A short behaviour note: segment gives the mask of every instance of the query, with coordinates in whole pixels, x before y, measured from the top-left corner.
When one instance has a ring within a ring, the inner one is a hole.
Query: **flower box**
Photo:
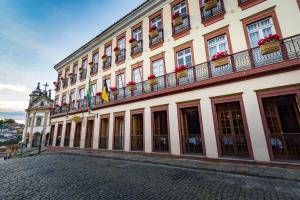
[[[97,92],[96,95],[97,96],[101,96],[102,93],[101,92]]]
[[[131,38],[129,41],[130,45],[131,43],[131,48],[133,48],[137,47],[137,40],[135,38]]]
[[[178,12],[174,13],[172,16],[172,20],[173,26],[177,26],[182,24],[182,17],[180,13]]]
[[[176,75],[178,79],[181,78],[187,77],[188,73],[187,72],[187,66],[183,65],[179,66],[178,65],[175,69]]]
[[[95,64],[94,65],[93,61],[89,62],[89,64],[90,68],[94,68]]]
[[[118,46],[114,48],[115,55],[118,56],[119,56],[121,52],[119,47]]]
[[[260,48],[261,54],[264,55],[272,53],[279,51],[280,47],[280,35],[276,34],[270,34],[270,35],[260,40],[259,40],[258,44]]]
[[[105,53],[102,57],[102,61],[105,62],[107,61],[107,55]]]
[[[158,30],[156,26],[152,26],[149,31],[150,33],[150,38],[154,38],[158,36],[159,32],[158,34]]]
[[[216,68],[219,67],[223,66],[228,64],[228,55],[226,51],[222,52],[218,52],[214,55],[213,55],[211,60]]]
[[[110,87],[110,90],[114,96],[117,96],[119,93],[119,91],[117,87]]]
[[[83,70],[83,68],[81,66],[79,69],[79,72],[82,72]]]
[[[129,91],[133,91],[136,90],[137,86],[136,88],[136,83],[133,81],[131,81],[127,83],[127,87]]]
[[[148,76],[148,81],[150,86],[153,86],[157,84],[158,83],[155,75],[153,74],[152,74]]]
[[[216,7],[217,5],[217,0],[206,0],[204,4],[206,12],[208,10],[210,10]]]

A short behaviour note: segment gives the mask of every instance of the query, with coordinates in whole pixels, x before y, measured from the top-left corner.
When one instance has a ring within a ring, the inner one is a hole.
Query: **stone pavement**
[[[265,199],[296,200],[300,199],[300,182],[296,181],[257,177],[218,172],[214,171],[189,169],[164,165],[103,158],[70,154],[39,154],[41,155],[32,156],[19,159],[12,159],[0,163],[0,199],[7,200],[35,199],[72,200],[83,199],[87,200],[94,199],[115,199],[119,200],[136,199],[182,199],[186,200],[193,199],[229,199],[256,200]]]
[[[128,153],[113,151],[105,151],[88,149],[68,148],[50,148],[44,153],[54,153],[71,154],[88,156],[113,159],[147,163],[165,165],[198,170],[205,170],[245,175],[250,176],[254,176],[268,178],[274,178],[278,179],[300,181],[300,165],[295,165],[293,166],[295,169],[282,168],[257,165],[239,164],[235,163],[215,162],[211,162],[207,161],[190,159],[161,157],[157,156],[152,156],[137,154]]]

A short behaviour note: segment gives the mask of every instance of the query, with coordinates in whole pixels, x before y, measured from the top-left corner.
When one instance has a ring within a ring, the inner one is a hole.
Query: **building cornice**
[[[169,0],[146,0],[146,1],[113,24],[106,29],[91,40],[58,63],[54,66],[54,70],[58,71],[71,62],[90,51],[97,46],[106,41],[114,35],[115,35],[123,31],[123,30],[128,28],[131,24],[135,23],[137,19],[141,18],[153,10],[155,12],[158,6],[161,7],[163,2],[167,2]]]

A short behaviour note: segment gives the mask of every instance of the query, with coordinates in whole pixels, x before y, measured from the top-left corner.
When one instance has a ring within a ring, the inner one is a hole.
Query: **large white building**
[[[234,159],[267,162],[300,160],[300,120],[299,111],[300,89],[300,22],[299,0],[214,0],[208,1],[200,0],[148,0],[108,28],[55,66],[58,76],[56,85],[55,106],[51,114],[51,126],[50,145],[64,147],[103,149],[132,152],[188,156],[195,156],[214,159]],[[271,47],[263,50],[264,45],[258,46],[258,41],[271,34],[279,34],[281,38],[279,43],[274,40]],[[109,88],[110,102],[104,102],[98,93],[102,91],[105,81]],[[86,98],[90,79],[94,96],[89,108]],[[213,61],[214,55],[220,51],[228,54]],[[176,66],[186,66],[174,72]],[[154,75],[156,79],[148,80],[150,74]]]
[[[53,105],[53,101],[51,98],[51,90],[47,91],[46,88],[48,86],[47,82],[45,85],[45,89],[43,90],[40,89],[40,83],[38,83],[37,88],[30,94],[29,107],[25,110],[26,114],[25,125],[23,132],[23,141],[27,148],[38,147],[41,145],[41,147],[47,146],[50,134],[50,109]]]

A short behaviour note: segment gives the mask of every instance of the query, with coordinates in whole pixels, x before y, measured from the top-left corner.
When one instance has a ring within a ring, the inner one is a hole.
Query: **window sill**
[[[133,55],[131,55],[131,58],[134,59],[142,55],[143,51],[139,51],[141,52],[138,52]]]
[[[178,33],[173,35],[174,40],[177,40],[190,34],[190,32],[191,28],[184,30]]]
[[[116,63],[117,66],[121,65],[125,63],[125,58],[124,60],[118,61]]]
[[[155,44],[151,45],[149,45],[150,50],[152,50],[152,51],[159,48],[163,46],[164,40],[161,41]]]
[[[223,12],[216,15],[208,19],[204,20],[202,20],[202,23],[204,26],[205,27],[217,22],[224,19],[225,11],[223,11]]]

